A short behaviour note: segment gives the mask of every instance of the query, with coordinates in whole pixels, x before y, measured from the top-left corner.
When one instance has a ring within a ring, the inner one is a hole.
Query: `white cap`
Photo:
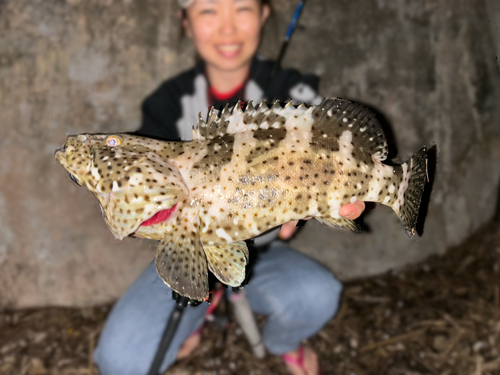
[[[186,8],[190,6],[194,1],[195,0],[178,0],[178,3],[181,8]]]

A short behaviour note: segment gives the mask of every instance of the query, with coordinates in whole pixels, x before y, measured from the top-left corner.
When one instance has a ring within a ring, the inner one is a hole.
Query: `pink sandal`
[[[302,345],[301,345],[298,350],[298,355],[299,356],[295,357],[289,354],[285,354],[281,355],[283,361],[289,364],[297,366],[305,372],[306,372],[306,370],[304,366],[304,349]],[[319,368],[319,370],[318,375],[323,375],[323,374]]]

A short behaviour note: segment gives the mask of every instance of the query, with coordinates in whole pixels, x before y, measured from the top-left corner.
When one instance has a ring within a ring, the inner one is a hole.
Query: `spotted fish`
[[[157,271],[167,285],[179,293],[199,301],[208,297],[207,270],[211,271],[221,282],[236,287],[244,280],[248,251],[244,241],[289,221],[311,217],[329,226],[340,227],[356,232],[361,231],[355,222],[341,217],[338,212],[342,205],[358,201],[375,201],[391,207],[401,220],[409,236],[413,234],[426,178],[426,147],[419,151],[405,163],[395,166],[383,165],[388,153],[386,138],[374,114],[361,105],[342,99],[324,99],[320,105],[310,107],[276,103],[270,108],[263,102],[256,109],[250,102],[243,111],[239,103],[231,110],[227,107],[219,114],[212,109],[206,121],[200,118],[193,130],[193,140],[186,142],[163,141],[126,134],[69,135],[64,147],[56,151],[55,157],[69,173],[74,181],[93,192],[100,203],[105,221],[117,239],[132,235],[160,241],[155,258]]]

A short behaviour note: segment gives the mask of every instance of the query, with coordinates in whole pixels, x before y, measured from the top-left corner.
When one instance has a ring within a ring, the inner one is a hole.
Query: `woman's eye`
[[[214,9],[204,9],[200,11],[200,14],[205,15],[212,15],[216,13]]]

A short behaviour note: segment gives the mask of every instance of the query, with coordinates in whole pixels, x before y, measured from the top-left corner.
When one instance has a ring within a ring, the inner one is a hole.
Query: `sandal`
[[[307,373],[304,364],[304,350],[303,345],[301,345],[298,350],[298,356],[296,357],[289,354],[285,354],[281,355],[282,360],[288,364],[294,365],[298,367]],[[323,375],[323,374],[320,368],[318,374],[319,375]]]

